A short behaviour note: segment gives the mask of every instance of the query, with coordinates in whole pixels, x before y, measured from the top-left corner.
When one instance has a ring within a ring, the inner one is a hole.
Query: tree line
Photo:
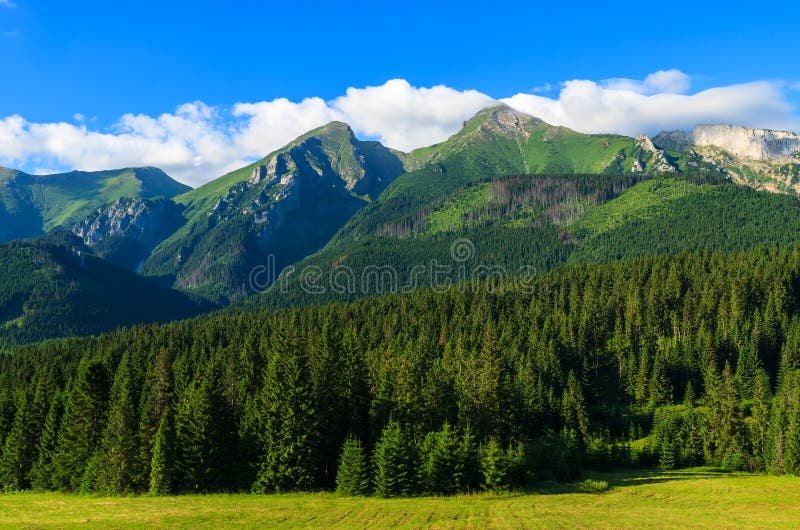
[[[800,473],[800,246],[725,254],[704,252],[593,265],[567,266],[533,280],[524,290],[500,282],[379,296],[352,302],[279,311],[233,310],[170,324],[139,326],[89,338],[60,340],[18,347],[0,356],[0,482],[6,490],[28,489],[119,494],[235,491],[280,492],[339,488],[342,492],[393,495],[521,488],[538,480],[573,480],[586,468],[705,465],[783,473]]]

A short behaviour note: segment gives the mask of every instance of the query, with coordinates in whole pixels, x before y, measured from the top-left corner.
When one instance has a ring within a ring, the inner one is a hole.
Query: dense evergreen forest
[[[510,275],[524,269],[541,274],[568,263],[601,262],[709,249],[730,252],[760,246],[783,246],[800,242],[800,203],[793,197],[756,191],[710,175],[691,174],[679,175],[614,174],[566,175],[521,175],[476,179],[443,198],[415,207],[396,197],[366,207],[320,251],[288,269],[273,287],[241,304],[279,308],[329,301],[347,301],[362,296],[397,290],[396,286],[416,285],[431,286],[429,275],[414,276],[415,267],[432,263],[452,264],[451,243],[464,237],[472,242],[474,254],[465,264],[469,269],[500,268]],[[331,278],[341,279],[344,271],[354,278],[355,289],[331,289]],[[392,275],[366,281],[367,270],[390,265]],[[309,278],[303,272],[315,272],[319,283],[311,289],[303,285]]]
[[[166,325],[146,325],[90,338],[64,340],[18,347],[0,358],[0,481],[4,488],[115,493],[142,492],[284,491],[326,489],[383,496],[521,487],[541,479],[571,480],[587,468],[708,465],[776,473],[800,473],[800,247],[757,249],[733,254],[691,253],[602,264],[566,266],[523,285],[485,284],[456,286],[443,293],[425,289],[337,304],[271,312],[265,310],[233,311]]]
[[[147,322],[162,322],[191,317],[216,308],[182,292],[162,287],[99,258],[78,238],[66,231],[56,231],[38,238],[0,244],[0,344],[25,343],[60,337],[95,334],[111,330],[123,326]]]

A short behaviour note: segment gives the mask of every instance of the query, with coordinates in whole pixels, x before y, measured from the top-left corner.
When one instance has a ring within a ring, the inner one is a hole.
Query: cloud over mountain
[[[390,147],[408,150],[444,140],[480,109],[499,101],[553,124],[566,126],[581,132],[610,132],[630,135],[667,129],[686,129],[698,123],[734,123],[749,126],[790,129],[800,123],[784,92],[792,88],[787,83],[762,81],[714,88],[692,93],[689,75],[677,70],[661,70],[642,79],[572,80],[563,83],[556,98],[526,92],[500,99],[472,90],[458,90],[445,86],[415,87],[403,79],[392,79],[382,85],[347,89],[344,95],[328,101],[312,96],[296,103],[284,98],[267,101],[235,104],[229,107],[211,107],[199,101],[178,106],[174,112],[156,116],[125,114],[108,130],[93,129],[82,119],[72,123],[34,123],[17,114],[0,119],[0,163],[33,171],[37,169],[76,169],[93,170],[113,167],[155,165],[182,181],[196,186],[268,153],[310,129],[336,119],[350,124],[361,135],[378,139]]]

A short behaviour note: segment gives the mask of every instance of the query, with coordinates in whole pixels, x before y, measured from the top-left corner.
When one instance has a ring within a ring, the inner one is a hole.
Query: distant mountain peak
[[[655,137],[656,144],[667,149],[679,151],[685,151],[694,146],[701,147],[715,146],[726,151],[737,158],[748,160],[767,161],[788,157],[800,152],[800,136],[792,132],[759,128],[751,128],[737,125],[717,124],[702,124],[695,126],[690,132],[680,131],[663,131]]]

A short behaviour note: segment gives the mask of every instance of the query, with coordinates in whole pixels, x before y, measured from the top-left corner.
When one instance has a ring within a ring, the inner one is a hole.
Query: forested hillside
[[[521,283],[455,287],[440,293],[428,290],[274,313],[261,310],[220,314],[174,324],[141,326],[96,337],[25,346],[0,358],[0,481],[7,490],[26,488],[108,492],[285,491],[329,488],[388,496],[421,492],[438,493],[523,486],[532,480],[575,477],[585,467],[709,465],[781,473],[800,473],[800,246],[775,250],[758,249],[730,254],[702,252],[593,265],[573,265]]]
[[[507,277],[522,272],[540,274],[567,263],[604,262],[613,260],[703,250],[735,251],[761,245],[785,245],[800,241],[800,202],[792,197],[755,191],[718,177],[698,175],[637,175],[524,175],[487,178],[468,183],[443,199],[435,200],[387,223],[376,223],[363,228],[373,210],[384,211],[387,206],[369,205],[353,219],[361,219],[364,234],[356,236],[345,227],[324,249],[295,265],[271,288],[255,274],[252,288],[267,291],[261,296],[250,299],[246,304],[279,307],[348,299],[435,283],[430,273],[435,264],[464,271],[469,276],[503,275]],[[450,246],[467,239],[470,253],[454,261]],[[418,267],[424,267],[425,274],[415,274]]]
[[[158,286],[95,256],[78,238],[67,232],[54,232],[36,239],[17,241],[0,245],[0,344],[38,341],[50,338],[94,334],[110,330],[120,326],[146,322],[161,322],[194,316],[214,307],[193,299],[183,293]]]

